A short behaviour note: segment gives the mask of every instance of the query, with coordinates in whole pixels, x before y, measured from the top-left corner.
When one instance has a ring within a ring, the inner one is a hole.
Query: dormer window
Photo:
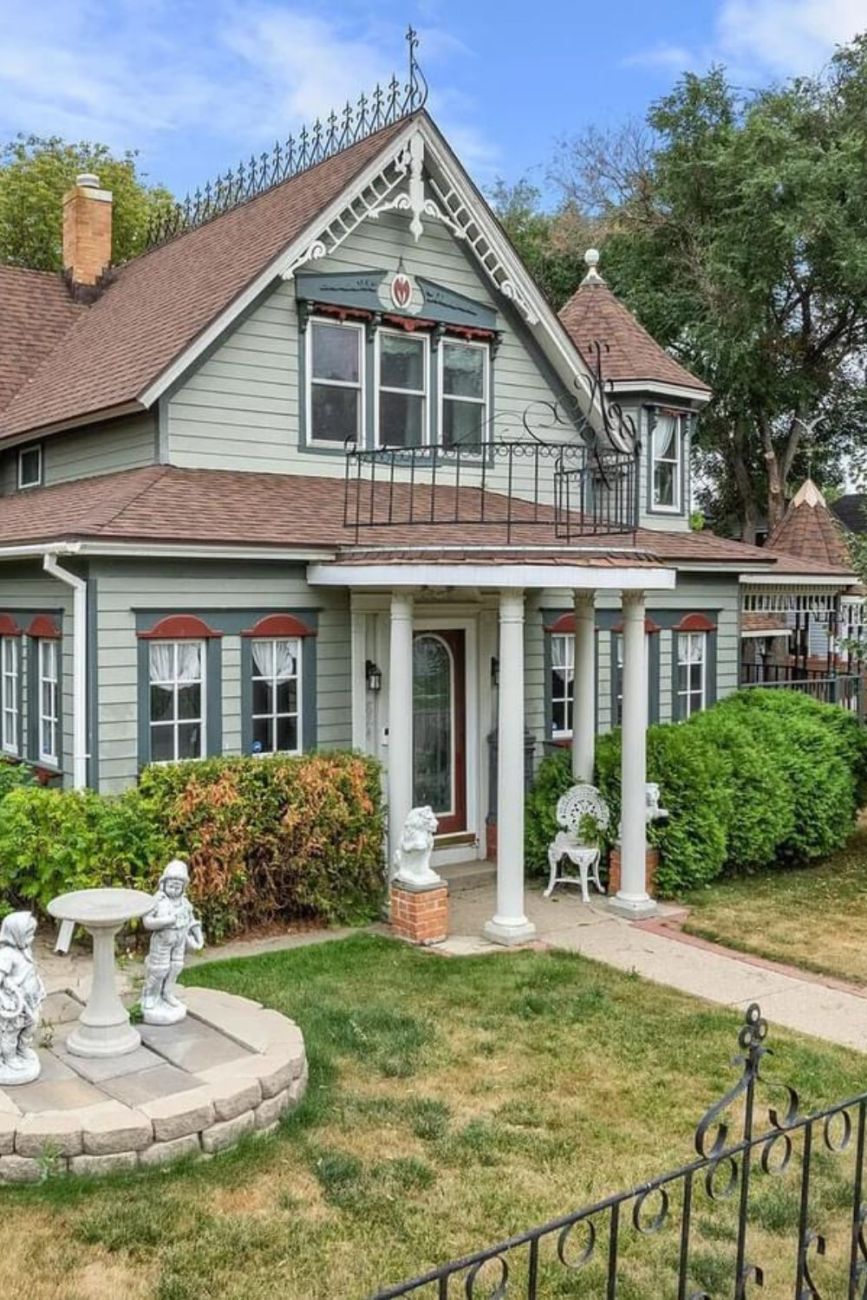
[[[363,379],[364,330],[361,324],[315,319],[310,322],[307,333],[309,341],[308,370],[310,376],[309,413],[309,435],[310,441],[342,445],[348,439],[358,440],[361,430]]]
[[[18,486],[20,490],[40,486],[42,482],[42,445],[20,448],[18,455]]]
[[[658,411],[655,417],[652,435],[652,482],[651,503],[654,510],[680,512],[681,506],[683,441],[682,434],[682,417],[677,413]]]

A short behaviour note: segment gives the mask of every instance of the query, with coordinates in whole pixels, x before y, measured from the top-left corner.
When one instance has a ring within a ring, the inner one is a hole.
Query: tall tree
[[[0,149],[0,262],[44,270],[62,270],[62,235],[61,212],[63,194],[70,188],[79,173],[96,172],[103,187],[113,192],[113,261],[119,264],[143,249],[149,219],[154,210],[173,201],[165,187],[148,185],[138,170],[134,152],[114,156],[106,145],[86,142],[68,143],[57,137],[21,136]]]
[[[560,156],[559,178],[567,201],[609,203],[608,236],[604,249],[605,275],[654,335],[712,387],[716,396],[699,425],[699,457],[715,498],[733,485],[741,534],[750,536],[761,513],[772,528],[782,516],[793,476],[801,467],[808,430],[817,464],[834,464],[850,448],[867,347],[867,35],[838,51],[821,77],[799,79],[745,97],[733,87],[720,67],[701,77],[688,74],[647,115],[654,139],[644,157],[634,148],[635,166],[601,167],[604,142],[588,133]]]

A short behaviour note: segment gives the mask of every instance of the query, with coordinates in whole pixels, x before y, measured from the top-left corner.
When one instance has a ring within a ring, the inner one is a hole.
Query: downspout
[[[44,571],[73,589],[73,786],[77,789],[85,789],[87,784],[87,581],[59,565],[56,552],[49,552],[44,555],[43,563]]]

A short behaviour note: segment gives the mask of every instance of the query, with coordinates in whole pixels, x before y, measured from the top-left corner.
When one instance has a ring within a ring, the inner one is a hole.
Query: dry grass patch
[[[687,932],[736,949],[867,987],[867,826],[863,824],[845,847],[817,865],[795,870],[775,870],[723,881],[685,898],[691,912],[684,928]]]
[[[256,998],[295,1017],[305,1031],[312,1070],[307,1098],[274,1139],[255,1141],[198,1166],[91,1184],[55,1181],[3,1196],[17,1240],[33,1225],[36,1245],[28,1257],[40,1296],[69,1296],[69,1259],[105,1278],[136,1278],[154,1300],[359,1300],[385,1284],[499,1239],[688,1160],[695,1121],[731,1085],[736,1016],[569,955],[531,952],[449,962],[384,939],[360,936],[319,947],[198,967],[189,978]],[[853,1094],[863,1085],[863,1057],[777,1033],[774,1075],[796,1082],[807,1106]],[[674,1296],[677,1227],[647,1240],[625,1225],[620,1300]],[[750,1248],[769,1269],[764,1295],[787,1296],[783,1259],[794,1243],[793,1197],[759,1187]],[[707,1214],[698,1206],[691,1288],[729,1294],[732,1252],[731,1207]],[[544,1296],[596,1297],[605,1291],[598,1268],[570,1275],[555,1265],[552,1248],[544,1254]],[[823,1231],[845,1183],[832,1169],[814,1188]],[[848,1210],[837,1209],[844,1234]],[[838,1247],[825,1270],[843,1258]]]

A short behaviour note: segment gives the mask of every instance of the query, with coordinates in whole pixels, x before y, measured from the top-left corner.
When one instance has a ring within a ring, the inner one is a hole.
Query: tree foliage
[[[839,482],[841,457],[863,448],[867,336],[867,35],[839,50],[821,76],[797,79],[744,95],[718,66],[703,77],[688,73],[648,112],[646,130],[632,123],[612,134],[590,129],[560,146],[551,175],[563,198],[559,210],[548,217],[549,230],[562,229],[559,218],[568,211],[577,229],[594,222],[606,278],[657,339],[714,389],[714,399],[700,421],[696,456],[714,523],[729,515],[749,537],[763,514],[771,527],[782,517],[790,487],[810,466],[824,481]],[[551,248],[548,260],[559,265],[564,254]]]
[[[117,265],[143,250],[148,222],[154,210],[173,201],[165,187],[147,184],[137,165],[135,152],[114,155],[106,145],[88,142],[68,143],[57,137],[20,136],[0,149],[0,262],[48,271],[62,270],[62,199],[80,173],[95,172],[103,188],[113,191],[112,261]]]

